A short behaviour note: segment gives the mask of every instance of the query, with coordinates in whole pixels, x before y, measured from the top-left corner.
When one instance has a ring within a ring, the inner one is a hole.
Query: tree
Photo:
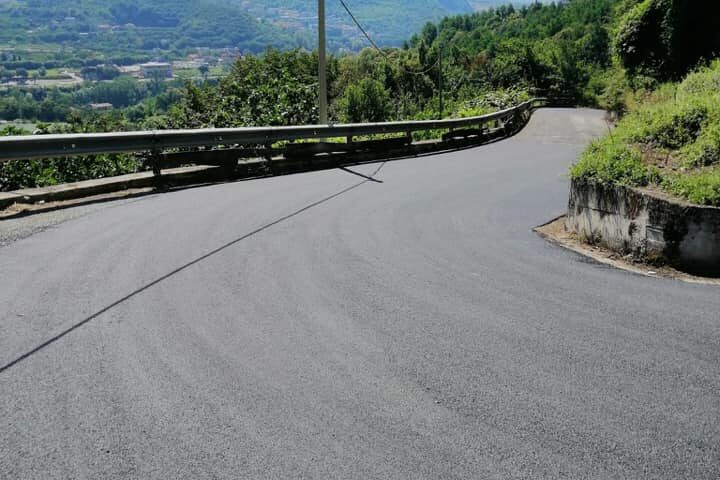
[[[179,127],[192,127],[209,126],[224,127],[313,124],[317,122],[317,55],[299,51],[283,52],[268,49],[262,57],[244,56],[235,63],[231,72],[216,85],[206,84],[200,87],[187,83],[185,94],[172,113],[172,125]],[[337,60],[331,56],[328,60],[328,80],[332,86],[337,76]]]
[[[716,0],[644,0],[628,11],[622,19],[615,40],[615,49],[623,65],[633,74],[642,74],[661,80],[677,79],[683,76],[701,60],[711,58],[720,54],[720,31],[715,23],[720,16],[720,3]]]
[[[153,70],[150,75],[149,84],[149,88],[153,95],[157,95],[163,90],[165,82],[166,76],[165,72],[158,70]]]
[[[431,45],[435,41],[438,36],[438,31],[437,26],[433,23],[427,23],[423,28],[421,34],[422,39],[427,45]]]
[[[199,71],[206,81],[210,70],[208,65],[207,64],[203,64],[199,66]]]
[[[350,85],[346,90],[340,101],[341,114],[344,121],[352,123],[371,122],[382,122],[387,120],[392,111],[392,105],[389,93],[385,89],[382,83],[374,79],[366,78],[356,85]]]

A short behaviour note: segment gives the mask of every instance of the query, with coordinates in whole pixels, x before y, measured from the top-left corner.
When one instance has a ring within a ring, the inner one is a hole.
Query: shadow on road
[[[1,374],[61,339],[76,330],[96,319],[105,313],[158,284],[195,265],[237,244],[270,228],[341,196],[369,182],[384,183],[374,178],[385,165],[384,161],[373,173],[367,176],[350,170],[342,169],[350,173],[363,177],[365,180],[295,211],[272,222],[266,224],[199,257],[150,282],[89,316],[8,363],[0,368]]]

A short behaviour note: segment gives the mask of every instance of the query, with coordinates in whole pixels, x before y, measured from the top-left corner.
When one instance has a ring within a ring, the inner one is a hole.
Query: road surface
[[[336,170],[195,188],[0,222],[0,479],[124,478],[433,479],[717,479],[720,475],[720,293],[717,288],[639,276],[602,266],[542,241],[530,229],[564,212],[567,199],[567,168],[591,138],[607,131],[600,112],[589,110],[539,110],[521,135],[488,146],[440,155],[361,166],[352,170],[377,179],[373,182],[347,171]]]

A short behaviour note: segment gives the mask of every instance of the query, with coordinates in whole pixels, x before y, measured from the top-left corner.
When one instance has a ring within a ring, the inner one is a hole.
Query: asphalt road
[[[720,477],[720,292],[718,288],[639,276],[599,265],[541,240],[530,229],[564,212],[567,199],[567,168],[590,138],[605,131],[601,113],[589,110],[541,110],[518,137],[476,149],[355,168],[383,183],[338,170],[203,187],[0,222],[0,479],[134,478],[503,479],[716,479]]]

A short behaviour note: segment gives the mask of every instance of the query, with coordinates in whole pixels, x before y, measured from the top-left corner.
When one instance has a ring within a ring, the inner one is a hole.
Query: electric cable
[[[391,56],[388,53],[381,49],[363,26],[358,20],[344,0],[338,0],[353,22],[362,33],[373,48],[379,52],[382,56],[388,60],[393,60]],[[438,55],[438,58],[435,63],[426,69],[421,71],[410,70],[398,63],[399,68],[412,75],[424,75],[436,68],[441,61],[441,55]]]

